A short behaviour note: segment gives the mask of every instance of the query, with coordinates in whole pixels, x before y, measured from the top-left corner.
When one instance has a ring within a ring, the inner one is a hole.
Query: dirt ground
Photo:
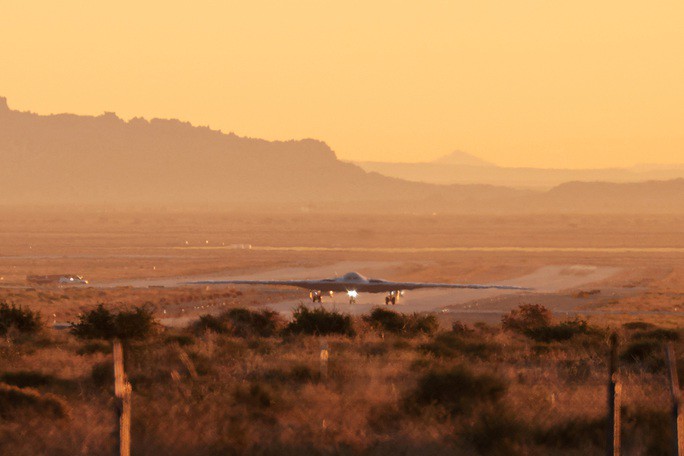
[[[444,320],[493,321],[520,303],[542,303],[558,314],[579,314],[608,323],[629,320],[654,320],[661,324],[680,326],[684,320],[684,216],[636,215],[632,216],[560,215],[478,216],[416,216],[399,212],[393,217],[360,214],[354,215],[298,214],[191,213],[78,209],[66,210],[0,211],[0,300],[36,308],[48,322],[60,324],[71,321],[80,312],[100,302],[113,306],[151,305],[165,324],[180,325],[203,313],[214,312],[226,306],[269,306],[285,314],[309,296],[306,290],[240,286],[190,286],[183,283],[198,279],[245,278],[323,278],[355,270],[367,276],[402,281],[511,284],[535,288],[533,292],[519,293],[464,290],[409,292],[396,308],[403,311],[437,311]],[[79,274],[91,281],[86,287],[35,286],[25,281],[28,274]],[[383,295],[362,295],[358,305],[351,308],[343,295],[323,303],[356,314],[384,302]]]

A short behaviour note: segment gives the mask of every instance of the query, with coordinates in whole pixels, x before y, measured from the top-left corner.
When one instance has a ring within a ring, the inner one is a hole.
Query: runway
[[[402,312],[427,312],[481,314],[500,314],[513,305],[509,303],[488,308],[479,307],[479,301],[497,298],[513,298],[514,303],[524,302],[535,295],[553,293],[599,283],[609,278],[621,270],[617,267],[582,265],[552,265],[542,267],[531,273],[516,278],[490,282],[495,285],[508,285],[532,288],[532,291],[517,291],[494,289],[432,289],[407,291],[395,306],[389,306],[394,310]],[[374,261],[361,262],[345,261],[327,265],[276,269],[250,274],[229,277],[216,275],[175,278],[178,284],[194,280],[262,280],[317,279],[336,276],[353,270],[374,278],[391,278],[388,274],[403,263]],[[354,315],[367,313],[375,306],[384,306],[384,294],[361,293],[354,304],[350,304],[346,294],[336,294],[331,298],[326,296],[321,304],[311,302],[308,297],[308,290],[296,289],[301,291],[301,298],[270,302],[253,307],[259,308],[268,307],[288,318],[294,309],[301,304],[310,307],[319,306]],[[187,316],[180,319],[169,318],[161,320],[163,324],[174,326],[188,323],[193,317]],[[247,287],[250,285],[225,285],[234,288]],[[169,278],[157,283],[173,283]],[[274,288],[260,285],[263,290]],[[210,311],[218,312],[222,309],[218,308]],[[220,287],[224,285],[212,285],[211,287]],[[453,283],[459,283],[455,277]]]

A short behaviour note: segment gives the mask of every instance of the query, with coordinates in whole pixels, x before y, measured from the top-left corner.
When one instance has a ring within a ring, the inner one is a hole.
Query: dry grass
[[[379,333],[360,318],[354,319],[357,335],[322,337],[286,334],[269,337],[240,337],[212,332],[197,333],[194,328],[169,330],[146,341],[131,342],[126,350],[126,368],[133,387],[133,447],[136,454],[454,454],[602,454],[604,430],[607,342],[600,331],[577,335],[564,342],[538,343],[526,337],[484,325],[412,338]],[[31,401],[15,401],[0,424],[0,454],[107,454],[113,446],[114,417],[109,353],[103,353],[104,342],[80,341],[68,333],[51,331],[3,346],[1,379],[33,385],[29,388],[6,385],[0,390],[31,397]],[[667,413],[669,403],[664,369],[633,361],[623,366],[625,450],[635,454],[649,451],[658,455],[668,438]],[[329,346],[330,356],[327,378],[319,373],[319,355],[323,341]],[[420,389],[428,377],[445,372],[461,372],[446,383],[432,380],[428,394]],[[639,330],[620,328],[625,348]],[[451,348],[447,356],[425,348],[439,343]],[[52,403],[61,403],[67,412],[55,420]],[[481,357],[477,347],[486,343],[498,348]],[[684,355],[684,345],[677,341],[677,352]]]

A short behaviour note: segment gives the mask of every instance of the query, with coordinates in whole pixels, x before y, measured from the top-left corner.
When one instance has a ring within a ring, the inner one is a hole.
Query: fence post
[[[618,352],[618,337],[616,333],[610,335],[610,350],[609,371],[608,394],[608,424],[606,456],[620,456],[620,426],[621,422],[620,418],[621,400],[621,385],[619,377]]]
[[[118,440],[118,450],[116,454],[120,456],[130,456],[130,438],[131,416],[131,409],[132,389],[130,384],[127,380],[124,370],[123,353],[122,343],[117,339],[115,339],[113,345],[115,392],[119,433]]]
[[[321,379],[325,381],[328,377],[328,361],[329,357],[328,344],[326,341],[322,341],[320,347],[320,371]]]
[[[672,415],[673,437],[673,444],[674,454],[678,456],[684,456],[684,416],[681,412],[682,399],[679,384],[676,360],[673,343],[671,342],[665,345],[666,360],[668,365],[669,372],[670,388],[672,400]]]

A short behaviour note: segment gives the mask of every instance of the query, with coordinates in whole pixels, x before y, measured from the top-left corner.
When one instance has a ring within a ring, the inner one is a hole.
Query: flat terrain
[[[308,297],[306,290],[260,287],[204,287],[183,285],[191,280],[240,278],[263,279],[318,278],[339,275],[354,269],[367,276],[394,280],[510,284],[535,288],[532,293],[513,293],[496,290],[437,290],[408,292],[396,307],[400,311],[438,311],[444,319],[498,321],[500,315],[523,302],[542,303],[554,311],[610,321],[626,318],[653,319],[678,326],[684,315],[684,216],[621,216],[541,215],[499,216],[421,216],[399,213],[393,217],[364,214],[349,215],[300,213],[296,214],[192,213],[72,209],[67,211],[4,211],[0,221],[0,299],[19,304],[29,304],[57,323],[69,322],[82,311],[99,302],[114,306],[150,303],[164,323],[175,326],[227,305],[269,306],[285,314]],[[81,274],[91,281],[88,287],[33,286],[25,281],[26,274]],[[384,302],[383,295],[361,295],[357,306],[349,306],[344,296],[337,296],[323,304],[351,313],[362,313]]]
[[[0,300],[38,310],[48,327],[64,328],[100,303],[113,312],[144,305],[164,327],[155,326],[145,338],[127,340],[125,368],[133,389],[132,446],[134,454],[210,455],[214,454],[525,455],[530,454],[605,455],[607,359],[609,333],[618,333],[622,388],[623,454],[668,454],[671,428],[668,376],[663,359],[663,342],[674,341],[678,365],[684,367],[684,221],[682,217],[644,216],[617,217],[532,215],[511,217],[377,215],[152,213],[137,211],[9,212],[0,215]],[[116,424],[110,335],[100,333],[93,339],[63,330],[44,329],[24,334],[11,325],[0,340],[0,452],[15,455],[54,454],[112,455]],[[325,333],[314,322],[307,332],[296,332],[300,319],[290,320],[293,308],[301,303],[313,308],[306,290],[257,286],[190,286],[185,281],[228,278],[274,279],[327,277],[352,270],[368,276],[401,281],[514,284],[535,288],[530,293],[495,290],[437,290],[408,292],[394,308],[406,313],[372,317],[371,308],[384,303],[383,295],[362,295],[354,307],[339,293],[321,305],[355,315],[334,317],[350,329]],[[502,317],[522,304],[541,304],[553,313],[541,327],[502,325]],[[81,274],[91,281],[87,286],[35,286],[26,282],[26,274]]]

